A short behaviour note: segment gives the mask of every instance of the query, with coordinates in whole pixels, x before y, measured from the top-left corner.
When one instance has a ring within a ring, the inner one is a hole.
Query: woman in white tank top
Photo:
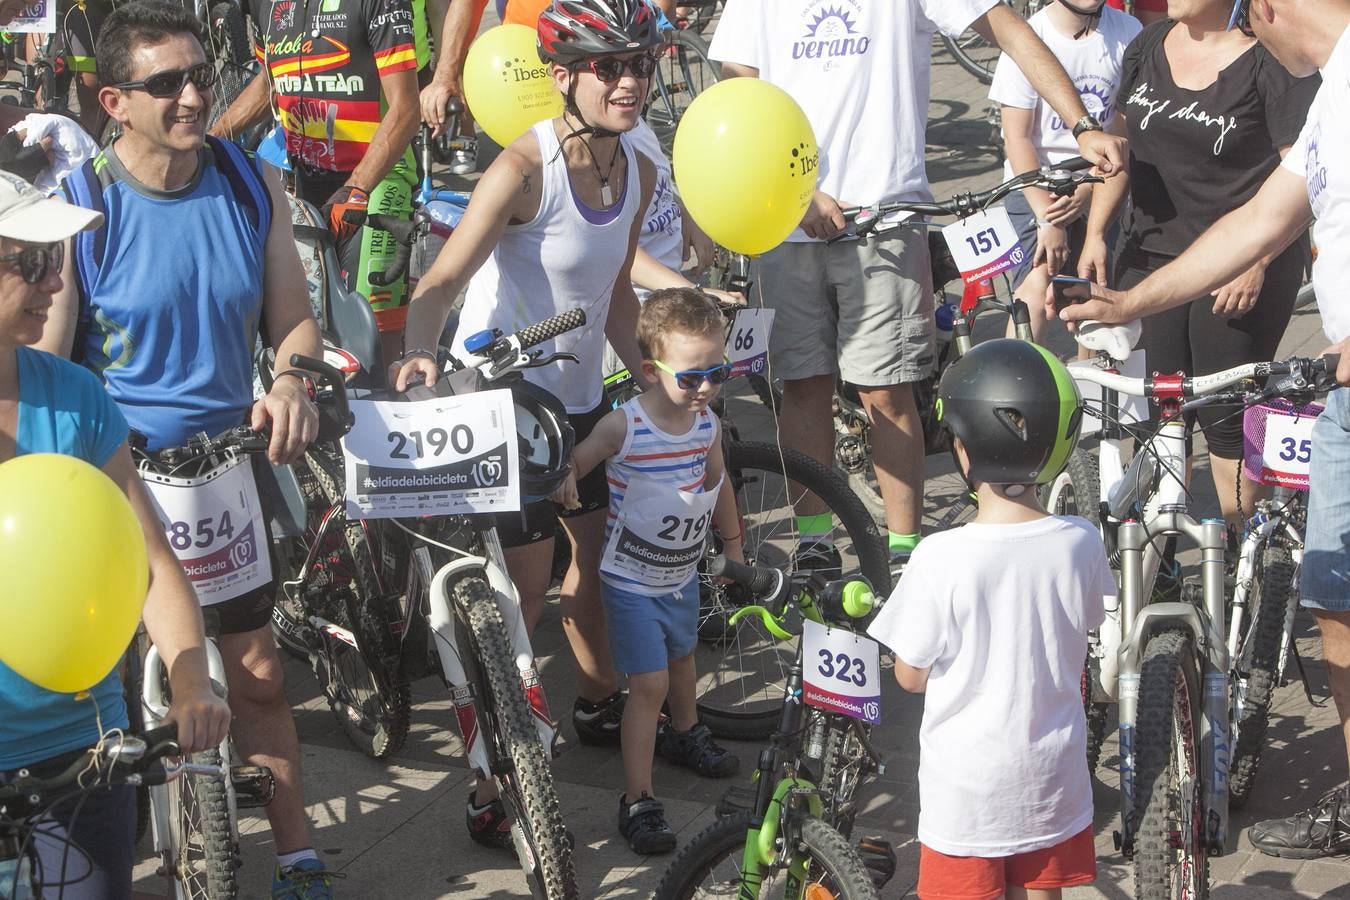
[[[504,149],[478,182],[464,216],[410,300],[403,357],[390,368],[390,384],[402,391],[420,373],[430,385],[438,376],[433,353],[455,297],[468,287],[453,351],[462,352],[464,336],[492,326],[509,333],[575,306],[586,310],[587,325],[540,348],[545,352],[575,352],[581,361],[528,370],[526,378],[556,395],[566,406],[581,439],[603,400],[601,365],[605,335],[630,367],[641,364],[635,333],[639,308],[630,276],[637,241],[656,181],[654,164],[633,149],[626,133],[638,123],[661,38],[646,0],[557,0],[539,16],[539,52],[556,87],[566,98],[564,115],[538,124]],[[602,472],[598,492],[578,514],[561,518],[573,547],[573,561],[562,587],[561,612],[580,673],[574,723],[582,740],[617,741],[622,699],[608,649],[598,578],[608,501]],[[510,573],[520,595],[527,628],[532,629],[541,614],[550,582],[556,511],[545,501],[499,522]],[[470,803],[471,822],[491,799],[490,785],[480,785]]]

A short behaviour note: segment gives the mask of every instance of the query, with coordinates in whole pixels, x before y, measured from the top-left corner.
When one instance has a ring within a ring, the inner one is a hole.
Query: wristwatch
[[[1085,132],[1094,131],[1102,131],[1102,125],[1096,118],[1089,114],[1086,114],[1077,121],[1072,130],[1072,135],[1075,139]]]

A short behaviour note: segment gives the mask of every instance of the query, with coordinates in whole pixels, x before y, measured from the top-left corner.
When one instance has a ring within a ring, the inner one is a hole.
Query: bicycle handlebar
[[[1163,400],[1192,400],[1213,395],[1247,381],[1258,381],[1265,385],[1273,378],[1286,379],[1272,389],[1260,391],[1263,400],[1282,393],[1325,391],[1334,385],[1334,374],[1339,362],[1339,354],[1312,358],[1291,357],[1287,360],[1246,364],[1204,376],[1188,376],[1183,373],[1164,374],[1158,373],[1146,378],[1131,377],[1092,368],[1075,368],[1072,373],[1075,378],[1090,382],[1125,395]]]
[[[1059,163],[1019,175],[985,191],[960,193],[945,201],[897,201],[881,203],[865,207],[850,207],[842,210],[843,218],[856,221],[855,234],[864,234],[874,229],[883,216],[896,212],[909,212],[923,215],[968,217],[1016,191],[1026,187],[1041,187],[1058,196],[1068,196],[1082,184],[1104,181],[1100,177],[1082,173],[1093,165],[1082,157],[1074,157]]]
[[[203,432],[189,438],[183,446],[166,448],[150,453],[132,444],[136,454],[156,468],[175,470],[192,461],[227,452],[256,453],[266,452],[270,442],[270,428],[258,433],[245,425],[239,425],[213,437]],[[311,373],[322,389],[314,399],[320,410],[319,430],[315,440],[329,441],[336,440],[350,429],[354,419],[349,409],[343,373],[324,362],[298,353],[290,357],[290,367]]]
[[[4,808],[5,818],[18,819],[42,808],[43,796],[64,791],[75,785],[112,784],[157,785],[191,772],[224,776],[228,771],[222,766],[203,766],[187,763],[164,765],[156,769],[151,766],[166,757],[180,756],[182,751],[177,741],[177,724],[167,723],[139,734],[124,733],[119,737],[108,738],[78,757],[62,773],[44,778],[35,776],[22,767],[13,780],[0,786],[0,808]],[[91,769],[98,773],[91,777]]]

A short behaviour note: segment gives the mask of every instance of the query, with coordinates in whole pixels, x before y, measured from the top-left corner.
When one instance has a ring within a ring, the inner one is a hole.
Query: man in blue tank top
[[[302,372],[281,368],[269,394],[254,402],[251,355],[261,328],[281,361],[296,353],[319,357],[322,346],[294,244],[287,204],[277,179],[236,145],[204,137],[214,95],[215,71],[203,51],[195,18],[175,6],[135,2],[117,8],[100,34],[97,49],[101,76],[100,104],[123,129],[118,140],[62,184],[68,201],[105,212],[105,225],[68,247],[64,287],[55,302],[42,343],[43,349],[77,359],[100,376],[132,428],[145,436],[148,450],[181,445],[196,432],[216,434],[243,422],[273,431],[268,456],[275,465],[297,460],[317,432],[318,418]],[[312,849],[300,783],[298,741],[270,628],[274,585],[266,584],[211,607],[220,617],[219,647],[226,666],[235,743],[251,764],[269,766],[276,778],[276,795],[267,810],[279,858],[273,896],[329,897],[329,877]]]

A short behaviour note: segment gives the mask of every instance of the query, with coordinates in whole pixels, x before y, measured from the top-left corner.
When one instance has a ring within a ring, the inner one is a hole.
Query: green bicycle
[[[804,673],[804,637],[789,672],[778,727],[759,757],[752,806],[725,816],[693,838],[674,859],[655,892],[656,900],[689,900],[702,897],[781,897],[796,900],[871,900],[877,896],[873,872],[848,839],[857,810],[857,788],[884,769],[868,738],[868,726],[854,716],[818,706],[817,694]],[[743,565],[715,556],[707,565],[710,575],[731,578],[762,603],[744,606],[731,616],[731,622],[756,617],[780,641],[790,641],[811,622],[852,635],[852,622],[870,614],[877,602],[867,581],[859,577],[827,583],[819,572],[792,573]],[[884,843],[877,854],[876,879],[884,884],[894,872],[895,857]]]

